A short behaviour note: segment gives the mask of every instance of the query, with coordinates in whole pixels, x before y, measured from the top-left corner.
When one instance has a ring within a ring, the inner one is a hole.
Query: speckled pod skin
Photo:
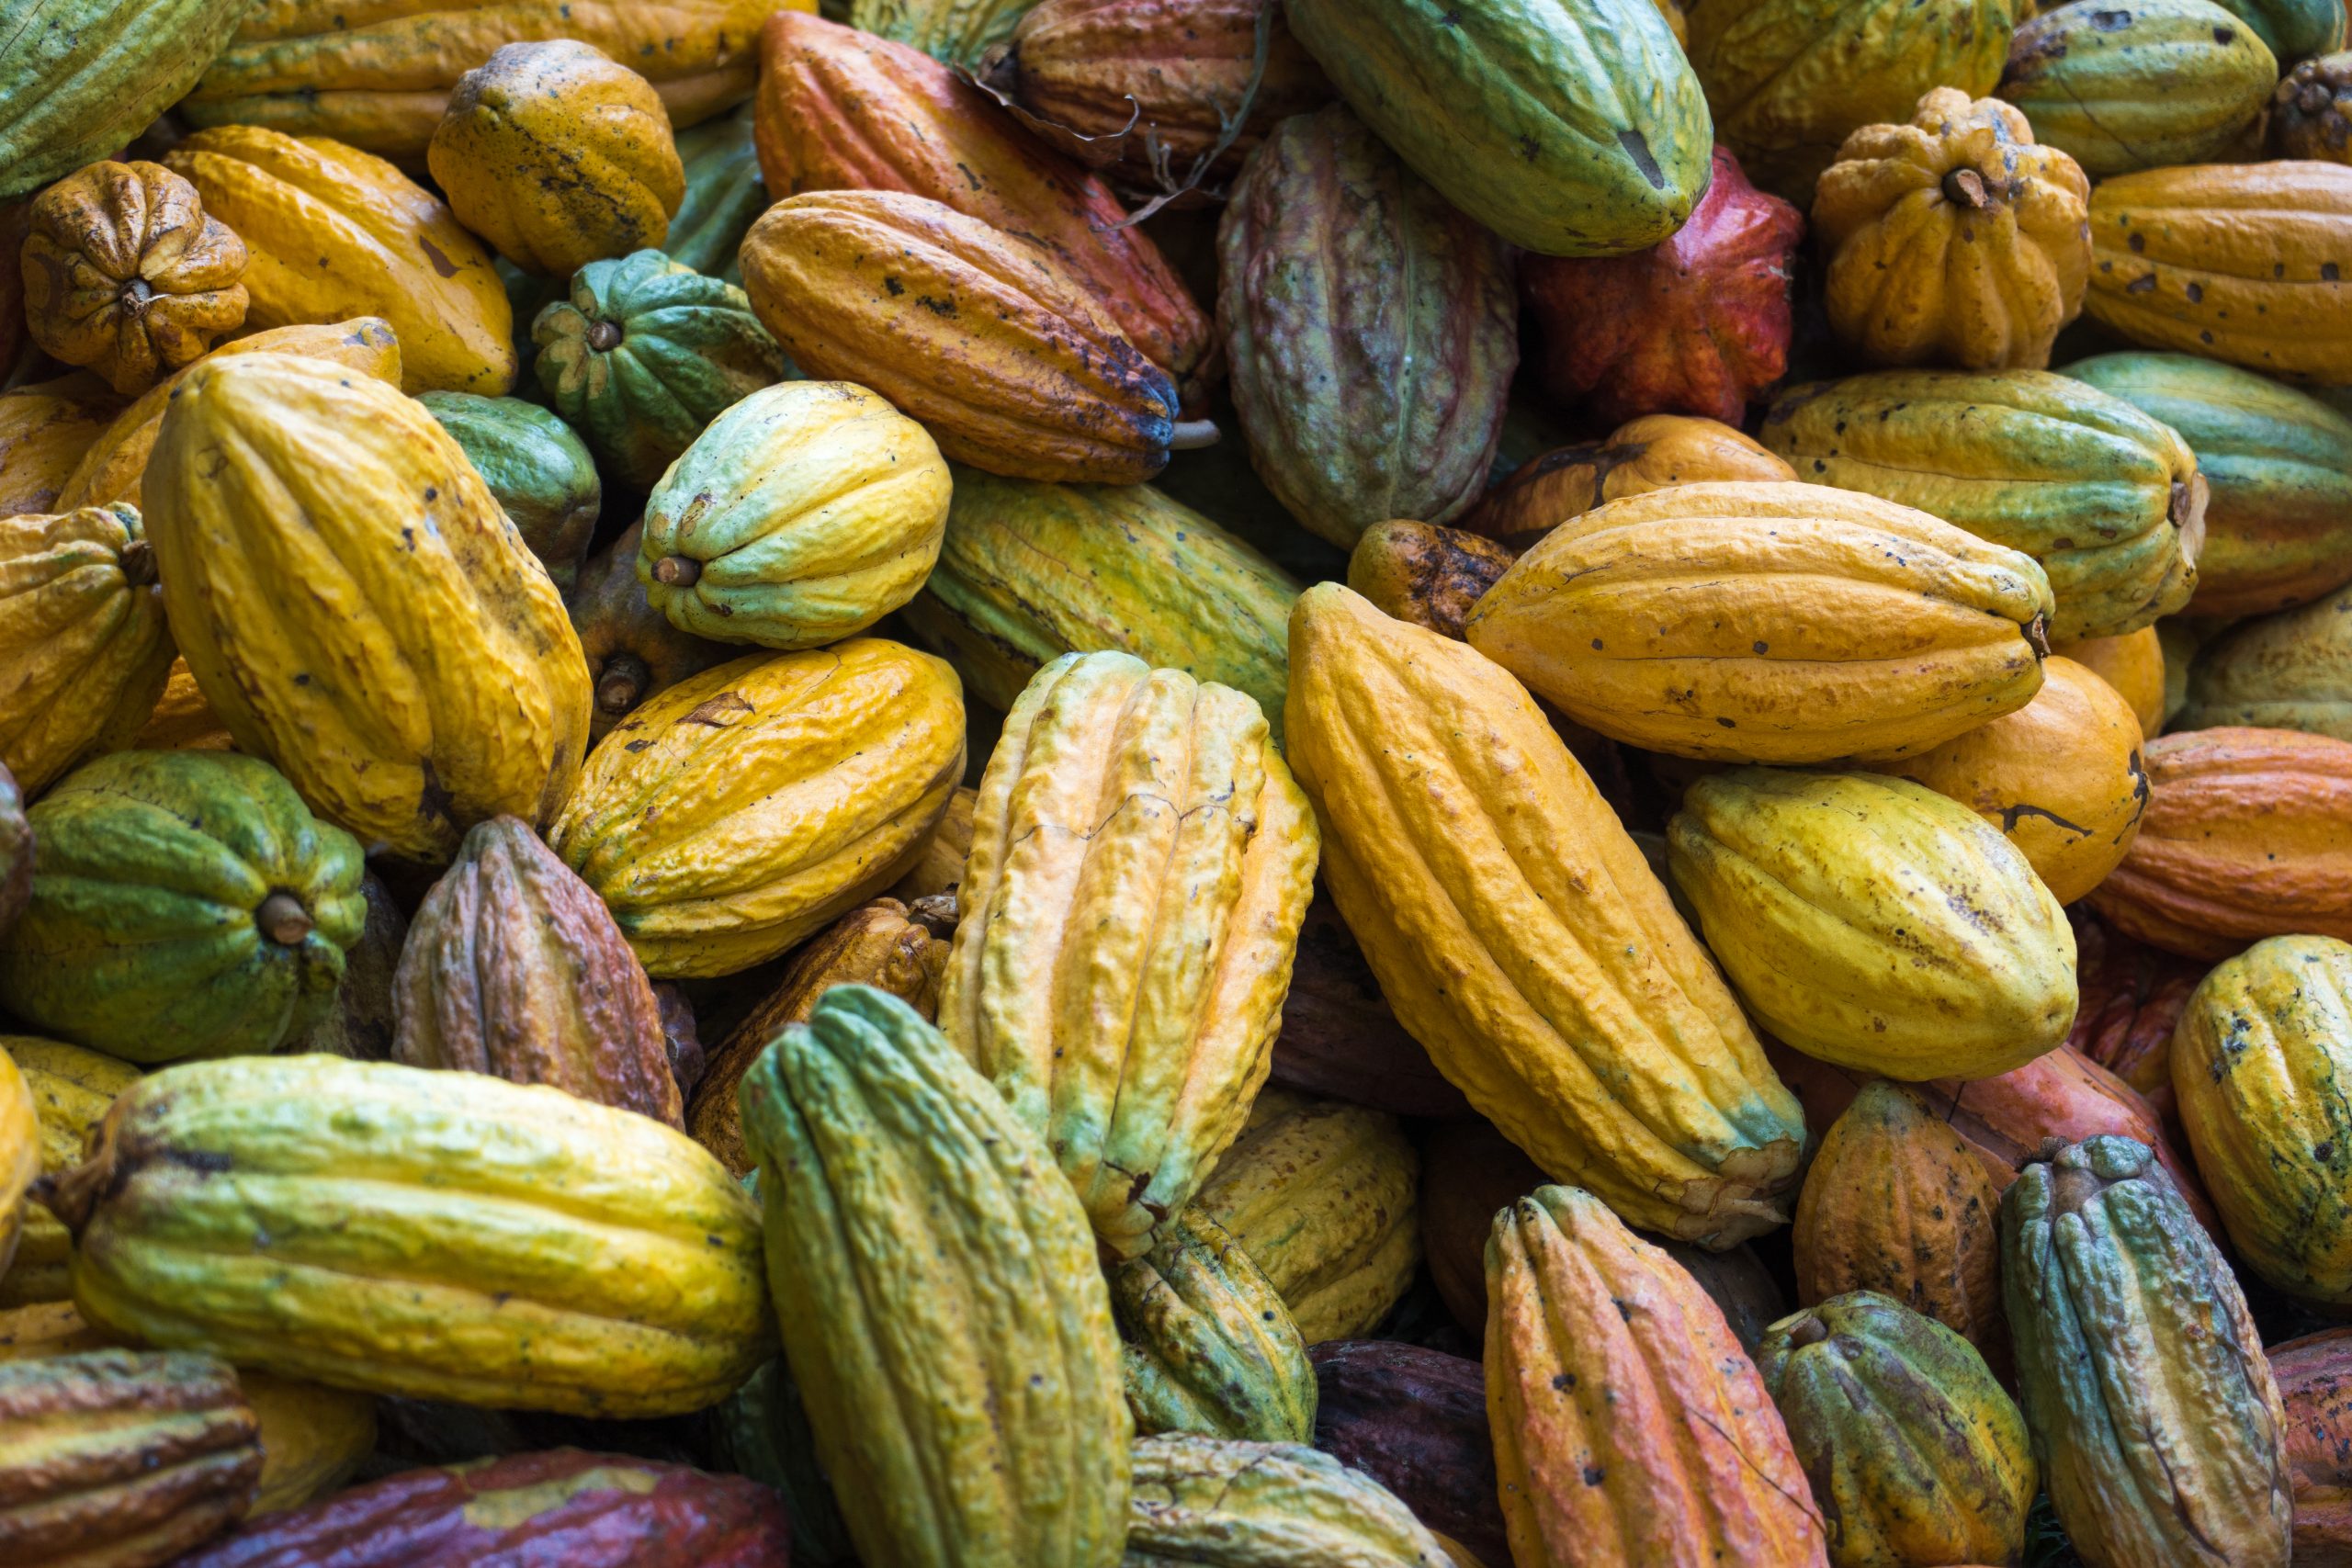
[[[1153,1250],[1109,1273],[1114,1309],[1120,1328],[1126,1397],[1140,1434],[1182,1433],[1267,1442],[1308,1443],[1315,1433],[1317,1381],[1302,1335],[1273,1285],[1235,1239],[1206,1214],[1191,1210],[1169,1222]]]
[[[2280,74],[2278,62],[2256,31],[2211,0],[2132,0],[2121,6],[2062,6],[2045,9],[2018,28],[1997,92],[2025,112],[2039,141],[2069,153],[2094,180],[2165,165],[2204,163],[2225,152],[2261,113]]]
[[[1109,1257],[1140,1257],[1161,1221],[1183,1208],[1237,1133],[1265,1075],[1296,938],[1312,889],[1317,840],[1313,815],[1247,695],[1120,653],[1069,654],[1043,670],[1014,705],[980,786],[955,942],[940,999],[941,1028],[1045,1141],[1077,1188]]]
[[[2178,717],[2183,728],[2245,726],[2289,728],[2352,742],[2352,586],[2310,605],[2242,623],[2200,650],[2189,676],[2188,704]]]
[[[1303,1562],[1347,1563],[1351,1568],[1446,1568],[1451,1560],[1443,1547],[1395,1495],[1368,1477],[1305,1445],[1227,1440],[1195,1435],[1143,1438],[1136,1445],[1125,1568],[1170,1568],[1196,1563],[1222,1568],[1293,1568]]]

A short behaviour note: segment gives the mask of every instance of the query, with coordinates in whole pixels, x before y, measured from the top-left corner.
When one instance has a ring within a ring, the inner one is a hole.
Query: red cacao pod
[[[1613,423],[1657,412],[1698,414],[1737,425],[1750,399],[1783,374],[1792,333],[1791,262],[1804,228],[1797,208],[1751,186],[1728,151],[1715,148],[1712,186],[1684,228],[1658,245],[1628,255],[1598,259],[1527,257],[1521,266],[1522,291],[1542,329],[1544,380],[1555,395]]]
[[[2352,1328],[2336,1328],[2271,1347],[2267,1359],[2287,1414],[2287,1452],[2294,1499],[2292,1561],[2298,1568],[2352,1568]]]
[[[2076,938],[2079,1007],[2067,1045],[2117,1075],[2141,1093],[2177,1133],[2177,1120],[2169,1065],[2169,1044],[2174,1031],[2207,965],[2150,946],[2113,930],[2079,905],[2068,910]]]
[[[1488,1564],[1510,1562],[1500,1508],[1482,1366],[1478,1361],[1398,1342],[1338,1340],[1310,1348],[1318,1387],[1314,1446],[1378,1482],[1396,1494],[1430,1529],[1458,1541]]]

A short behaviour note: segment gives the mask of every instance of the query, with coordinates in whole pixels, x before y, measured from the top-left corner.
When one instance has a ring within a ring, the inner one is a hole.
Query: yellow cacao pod
[[[80,1162],[87,1138],[117,1095],[141,1077],[137,1068],[94,1050],[29,1036],[0,1036],[0,1047],[13,1057],[30,1091],[40,1131],[40,1168],[44,1174],[59,1174]],[[69,1300],[71,1240],[63,1226],[41,1206],[28,1205],[15,1265],[0,1271],[0,1308]]]
[[[88,751],[119,748],[139,730],[161,693],[174,655],[153,547],[135,507],[112,503],[55,515],[28,514],[0,519],[0,760],[28,795],[39,793]]]
[[[40,1128],[30,1089],[7,1048],[0,1047],[0,1277],[9,1271],[19,1243],[27,1190],[41,1170]]]

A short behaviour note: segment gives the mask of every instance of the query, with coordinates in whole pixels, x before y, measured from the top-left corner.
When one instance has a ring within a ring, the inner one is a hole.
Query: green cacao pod
[[[2291,611],[2241,623],[2200,650],[2190,672],[2187,707],[2177,716],[2177,728],[2245,727],[2295,729],[2352,741],[2352,585],[2324,599]]]
[[[2003,1291],[2015,1346],[2019,1393],[2043,1481],[2068,1539],[2090,1567],[2282,1568],[2289,1560],[2291,1499],[2282,1404],[2236,1279],[2146,1145],[2105,1134],[2057,1149],[2025,1166],[2003,1201]]]
[[[1954,1331],[1873,1291],[1838,1295],[1773,1325],[1756,1351],[1756,1366],[1781,1415],[1824,1515],[1834,1568],[1905,1568],[1909,1563],[2014,1563],[2024,1548],[2037,1476],[2023,1417],[1973,1348]]]
[[[323,1014],[343,977],[345,950],[357,940],[366,918],[360,843],[346,831],[317,819],[268,764],[237,753],[123,751],[99,758],[57,785],[28,813],[35,837],[33,897],[0,947],[0,1004],[49,1033],[141,1063],[272,1051]]]
[[[1311,893],[1318,843],[1312,810],[1269,739],[1261,714],[1247,695],[1115,652],[1066,655],[1043,670],[1012,707],[978,789],[958,924],[939,1000],[940,1028],[1053,1152],[1076,1188],[1107,1257],[1125,1260],[1148,1251],[1157,1224],[1182,1209],[1238,1132],[1267,1074],[1295,944]]]
[[[989,47],[1008,39],[1034,0],[851,0],[849,23],[863,31],[915,47],[948,64],[976,68]]]
[[[99,1349],[0,1365],[0,1562],[52,1568],[149,1568],[173,1561],[245,1515],[264,1463],[256,1419],[240,1392],[237,1374],[225,1361],[203,1354]]]
[[[2282,67],[2343,49],[2346,39],[2346,13],[2344,0],[2222,0],[2223,7],[2246,22],[2261,38]]]
[[[1126,1522],[1132,1422],[1122,1393],[1116,1333],[1086,1216],[1047,1148],[940,1034],[898,998],[863,986],[831,990],[803,1023],[788,1026],[752,1068],[739,1090],[745,1137],[759,1158],[768,1264],[789,1366],[860,1557],[908,1568],[1099,1568],[1115,1556]]]
[[[1345,550],[1373,524],[1398,516],[1443,524],[1484,492],[1518,355],[1516,291],[1504,249],[1411,171],[1342,104],[1280,124],[1250,159],[1218,229],[1219,324],[1230,363],[1232,392],[1256,471],[1301,525]],[[1505,0],[1502,8],[1562,8],[1559,0]],[[1412,8],[1383,1],[1350,8],[1367,12]]]
[[[1287,619],[1299,588],[1281,570],[1242,540],[1154,488],[1061,485],[1008,479],[958,467],[944,538],[935,569],[905,616],[958,668],[972,696],[1007,711],[1041,668],[1065,653],[1114,649],[1245,693],[1260,704],[1278,744],[1287,681]]]
[[[210,1349],[245,1366],[334,1386],[507,1408],[605,1416],[675,1415],[714,1404],[762,1364],[775,1342],[760,1269],[758,1210],[723,1167],[689,1139],[645,1117],[487,1077],[313,1055],[193,1063],[152,1075],[116,1099],[85,1163],[54,1182],[51,1206],[75,1233],[74,1300],[94,1325],[159,1346]]]
[[[816,1458],[814,1438],[804,1406],[781,1356],[767,1362],[712,1413],[713,1442],[718,1464],[784,1495],[791,1522],[793,1560],[803,1568],[849,1568],[856,1560],[831,1487]]]
[[[1226,1568],[1298,1568],[1306,1563],[1347,1564],[1349,1568],[1447,1568],[1453,1559],[1397,1497],[1376,1482],[1315,1450],[1299,1444],[1237,1441],[1187,1434],[1141,1438],[1135,1445],[1134,1479],[1125,1568],[1168,1568],[1193,1563]]]
[[[1989,96],[1999,77],[2017,14],[2010,0],[1706,0],[1690,10],[1689,54],[1713,112],[1713,131],[1757,185],[1808,208],[1815,182],[1850,132],[1865,125],[1907,122],[1923,95],[1937,87],[1957,88],[1972,100]]]
[[[569,594],[575,585],[601,509],[602,484],[588,448],[568,424],[546,409],[520,399],[438,390],[423,393],[417,399],[458,444],[559,589]]]
[[[545,307],[531,327],[538,381],[557,412],[582,433],[611,477],[631,487],[650,488],[721,410],[792,372],[783,351],[753,314],[742,290],[679,265],[655,249],[592,263],[573,274],[569,298]]]
[[[1490,0],[1474,6],[1442,6],[1417,0],[1289,0],[1283,18],[1358,114],[1454,206],[1509,243],[1543,254],[1611,256],[1665,241],[1687,220],[1710,178],[1711,141],[1703,96],[1664,16],[1651,0]]]
[[[1776,401],[1766,417],[1762,439],[1810,481],[1870,493],[1929,513],[1988,540],[2035,557],[2048,577],[2057,607],[2049,636],[2062,641],[2121,635],[2182,609],[2198,584],[2208,489],[2191,443],[2131,402],[2054,373],[2029,370],[1985,373],[1899,370],[1795,388]]]
[[[648,499],[637,569],[651,604],[681,630],[699,637],[789,650],[831,644],[863,630],[914,595],[937,558],[952,491],[948,467],[924,428],[865,389],[839,381],[799,381],[762,389],[720,413],[663,476]]]
[[[735,257],[743,234],[770,200],[756,159],[752,135],[752,106],[747,103],[736,111],[675,133],[675,146],[684,172],[686,186],[683,204],[671,220],[662,249],[676,264],[740,287],[741,275]]]
[[[2209,488],[2204,542],[2197,556],[2197,586],[2188,612],[2199,616],[2251,615],[2305,603],[2352,579],[2352,420],[2317,399],[2248,370],[2182,354],[2118,353],[2079,361],[2063,372],[2126,401],[2178,433],[2195,454],[2199,475]]]
[[[226,44],[252,7],[247,0],[29,0],[11,8],[5,38],[0,36],[0,202],[24,196],[123,146],[184,95]],[[6,265],[16,266],[13,243]]]
[[[2066,152],[2094,179],[2154,167],[2211,161],[2260,116],[2278,78],[2278,63],[2256,30],[2211,0],[2079,0],[2040,14],[2017,29],[1998,95],[2025,111],[2037,141]]]
[[[1270,1442],[1307,1442],[1315,1432],[1317,1382],[1303,1336],[1273,1285],[1229,1233],[1202,1213],[1189,1212],[1170,1221],[1151,1252],[1116,1269],[1109,1277],[1113,1305],[1121,1334],[1126,1398],[1139,1434],[1178,1433]]]
[[[2352,1112],[2335,1089],[2352,1069],[2352,943],[2323,936],[2281,936],[2265,940],[2207,973],[2182,1012],[2169,1052],[2172,1087],[2198,1167],[2240,1260],[2278,1290],[2333,1310],[2352,1303]]]

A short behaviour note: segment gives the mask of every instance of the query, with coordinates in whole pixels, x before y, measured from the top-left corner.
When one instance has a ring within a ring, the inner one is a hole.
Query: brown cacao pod
[[[1349,558],[1347,585],[1388,615],[1460,641],[1471,609],[1516,558],[1510,548],[1478,535],[1442,525],[1402,519],[1375,524],[1360,536]]]
[[[1527,460],[1456,520],[1456,526],[1489,537],[1519,553],[1561,524],[1611,501],[1686,483],[1720,479],[1794,480],[1798,475],[1786,461],[1736,427],[1712,419],[1675,414],[1651,414],[1631,420],[1600,440],[1555,448]]]
[[[2116,1075],[2146,1098],[2169,1126],[2175,1119],[2168,1051],[2172,1036],[2190,996],[2208,965],[2143,943],[2112,929],[2080,906],[2069,911],[2077,940],[2079,1007],[2067,1046]]]
[[[409,919],[385,881],[369,872],[360,881],[368,915],[356,944],[345,950],[344,976],[330,1007],[319,1021],[284,1048],[298,1052],[322,1052],[360,1060],[390,1060],[397,1026],[395,978],[409,929]]]
[[[1272,1083],[1401,1115],[1447,1118],[1471,1115],[1467,1100],[1438,1070],[1423,1047],[1396,1021],[1359,946],[1327,896],[1318,895],[1309,905],[1299,938],[1272,1058]]]
[[[1427,1527],[1466,1546],[1481,1559],[1498,1565],[1510,1562],[1498,1496],[1498,1482],[1481,1367],[1477,1361],[1408,1344],[1339,1340],[1315,1347],[1310,1352],[1318,1387],[1314,1439],[1317,1448],[1390,1488]]]
[[[2267,1359],[2287,1414],[2286,1450],[2294,1502],[2292,1562],[2300,1568],[2352,1568],[2352,1327],[2323,1331],[2270,1347]]]
[[[602,900],[521,819],[502,815],[469,829],[450,869],[423,899],[403,950],[395,980],[394,1059],[409,1066],[487,1073],[521,1084],[548,1084],[587,1100],[638,1111],[673,1127],[683,1127],[682,1100],[671,1072],[656,1001],[644,971]]]
[[[682,632],[651,605],[637,570],[642,524],[639,521],[583,565],[566,605],[588,664],[594,693],[590,736],[596,740],[644,701],[684,679],[740,655],[741,649]]]
[[[2323,160],[2352,164],[2352,52],[2339,52],[2301,61],[2282,77],[2274,93],[2268,129],[2272,154],[2278,158]]]

